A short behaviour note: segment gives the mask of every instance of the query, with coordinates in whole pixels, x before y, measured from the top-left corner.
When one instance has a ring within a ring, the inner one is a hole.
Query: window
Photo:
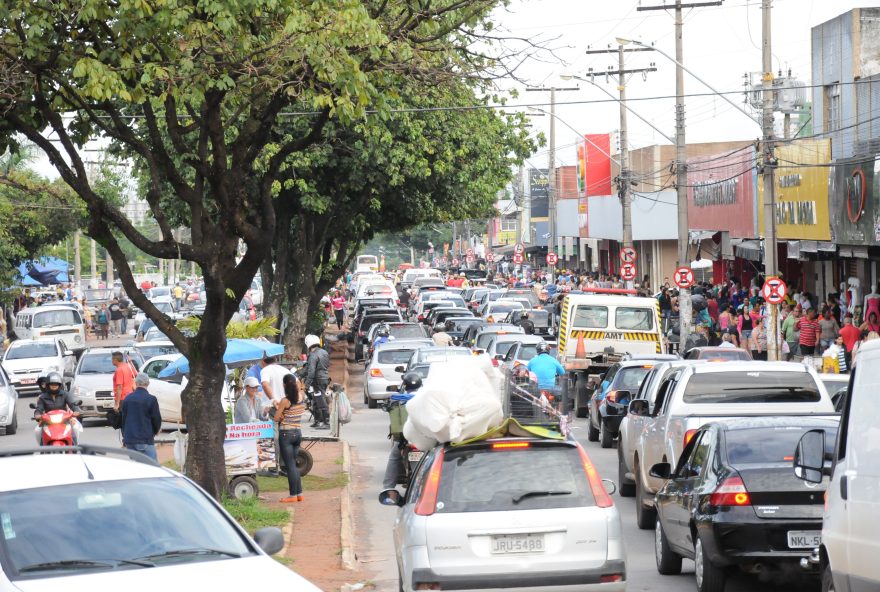
[[[735,467],[745,464],[764,464],[773,463],[791,465],[794,452],[802,435],[816,426],[803,427],[793,426],[777,426],[771,427],[740,429],[730,429],[725,432],[725,442],[728,462]],[[837,429],[833,427],[824,427],[826,434],[825,446],[828,454],[833,453]]]
[[[35,358],[48,357],[54,357],[58,355],[57,349],[55,343],[27,343],[17,347],[14,346],[9,349],[4,360],[11,360]]]
[[[836,83],[824,86],[825,111],[826,131],[834,131],[840,129],[841,125],[840,90],[840,83]]]
[[[626,367],[621,369],[618,373],[610,389],[628,390],[633,393],[638,390],[647,374],[651,368],[650,366],[638,366],[634,367]]]
[[[700,432],[691,440],[682,452],[681,456],[679,457],[677,466],[674,469],[674,477],[678,479],[684,479],[689,477],[689,469],[691,465],[691,460],[694,455],[694,452],[698,444],[704,436],[704,432]]]
[[[401,350],[380,350],[377,356],[377,363],[382,364],[395,364],[395,365],[407,363],[412,356],[412,349],[403,349]]]
[[[608,325],[608,308],[603,306],[583,305],[578,305],[575,309],[572,322],[572,327],[581,329],[600,328],[606,328]]]
[[[158,379],[160,373],[170,362],[170,360],[157,360],[152,362],[145,367],[144,372],[152,379]]]
[[[811,375],[805,372],[753,371],[740,371],[736,372],[722,372],[700,373],[691,376],[686,386],[683,398],[684,403],[708,404],[725,403],[795,403],[816,402],[820,400],[819,388]]]
[[[425,337],[425,334],[421,327],[417,325],[400,325],[389,327],[389,334],[396,339],[420,339]]]
[[[518,219],[515,217],[505,217],[501,219],[501,232],[513,232],[517,231],[518,227]]]
[[[511,341],[504,342],[496,342],[495,347],[495,354],[501,354],[503,355],[508,353],[515,344],[517,342]]]
[[[40,312],[34,315],[33,328],[47,328],[83,324],[78,312],[72,309],[60,309],[58,310],[46,311]]]
[[[616,328],[624,330],[645,331],[652,331],[655,311],[649,308],[640,308],[618,307],[615,312],[615,324]]]

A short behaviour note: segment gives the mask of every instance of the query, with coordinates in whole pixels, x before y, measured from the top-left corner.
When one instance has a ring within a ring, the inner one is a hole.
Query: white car
[[[0,366],[0,435],[4,434],[11,435],[16,434],[18,427],[18,422],[16,412],[16,408],[18,400],[18,394],[11,382],[5,371]]]
[[[39,394],[37,379],[41,373],[54,371],[62,374],[65,384],[69,385],[73,377],[76,361],[74,354],[62,340],[50,338],[19,340],[11,343],[4,354],[2,362],[2,366],[9,376],[14,387],[20,395],[33,394]]]
[[[256,573],[262,586],[299,592],[320,592],[317,587],[269,556],[284,549],[284,537],[277,527],[260,528],[252,539],[220,505],[187,477],[157,464],[139,453],[118,448],[86,447],[78,454],[48,454],[35,451],[0,451],[0,521],[3,537],[0,546],[0,591],[37,592],[57,589],[72,592],[119,590],[252,589]]]
[[[255,278],[252,282],[249,292],[251,299],[252,303],[256,306],[261,306],[264,298],[264,294],[261,282]]]
[[[503,321],[512,311],[520,311],[525,310],[523,303],[518,301],[506,300],[499,299],[488,303],[481,308],[479,314],[488,320],[490,323]]]
[[[150,301],[155,305],[158,310],[173,319],[177,319],[182,318],[182,315],[178,313],[172,300],[170,297],[163,297]],[[134,326],[137,330],[143,321],[147,318],[146,313],[140,309],[134,316]]]
[[[160,414],[164,423],[176,423],[181,424],[185,423],[182,407],[181,393],[188,383],[186,376],[179,376],[171,378],[160,379],[159,374],[168,365],[180,358],[181,354],[174,353],[154,356],[146,361],[141,370],[150,377],[150,383],[147,390],[158,399]],[[220,395],[225,412],[233,404],[231,400],[231,391],[225,381]]]
[[[382,504],[400,506],[393,527],[400,591],[432,590],[587,591],[623,591],[626,586],[626,565],[620,516],[587,453],[576,441],[532,438],[500,438],[459,445],[441,445],[428,452],[417,468],[405,497],[390,489],[379,496]]]
[[[392,387],[398,387],[401,382],[402,373],[394,369],[407,364],[414,350],[426,347],[431,347],[435,345],[430,339],[402,340],[395,339],[377,346],[365,368],[364,402],[370,408],[377,408],[377,401],[388,399],[392,393],[387,388]]]
[[[105,418],[108,410],[112,409],[114,405],[113,386],[113,375],[116,369],[112,362],[111,354],[115,351],[119,351],[128,356],[136,368],[142,368],[144,361],[140,354],[133,348],[121,348],[97,347],[86,350],[81,357],[76,367],[71,388],[71,392],[75,400],[81,401],[82,417],[87,418]]]

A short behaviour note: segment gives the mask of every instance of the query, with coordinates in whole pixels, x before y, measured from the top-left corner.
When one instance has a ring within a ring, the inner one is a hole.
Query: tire
[[[655,524],[655,560],[658,572],[663,575],[677,575],[681,573],[682,563],[682,557],[673,551],[669,545],[660,521],[658,517]]]
[[[242,500],[257,496],[259,492],[258,484],[255,478],[245,475],[240,475],[232,479],[228,486],[230,495],[236,499]]]
[[[297,453],[296,460],[296,467],[301,477],[308,475],[313,466],[313,458],[310,452],[302,448],[300,448]]]
[[[832,571],[830,565],[826,565],[822,573],[821,580],[821,592],[834,592],[835,590]]]
[[[644,499],[646,495],[639,476],[639,470],[636,465],[634,468],[635,477],[636,501],[636,521],[639,528],[643,530],[649,530],[654,528],[656,519],[656,510],[652,507],[647,507],[644,503]]]
[[[378,401],[368,396],[368,402],[367,400],[368,408],[371,409],[376,409],[378,406]]]
[[[363,402],[366,405],[370,404],[369,403],[369,397],[367,392],[366,390],[364,391]]]
[[[633,497],[635,494],[635,483],[626,478],[626,467],[622,455],[622,451],[620,443],[618,443],[618,492],[621,497]]]
[[[611,448],[613,444],[614,437],[608,430],[606,426],[606,422],[601,419],[601,417],[599,418],[600,424],[600,444],[601,448],[606,449]]]
[[[6,429],[6,435],[14,435],[17,433],[18,423],[17,416],[14,408],[13,407],[12,414],[13,412],[12,421]]]
[[[593,426],[592,419],[590,419],[588,427],[588,440],[591,442],[596,442],[599,440],[600,430]]]
[[[695,568],[695,575],[698,592],[724,592],[726,584],[727,573],[724,568],[712,564],[708,557],[705,556],[702,542],[699,536],[696,539],[694,560]]]
[[[576,417],[581,418],[585,418],[588,416],[589,404],[589,399],[587,391],[586,380],[582,375],[578,375],[575,381],[575,399],[574,403],[576,410]]]

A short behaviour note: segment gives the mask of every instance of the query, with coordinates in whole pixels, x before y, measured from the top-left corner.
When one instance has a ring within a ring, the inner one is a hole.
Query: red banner
[[[584,161],[584,183],[586,196],[596,196],[611,195],[611,170],[610,147],[610,134],[586,134],[585,138],[584,149],[585,156]]]

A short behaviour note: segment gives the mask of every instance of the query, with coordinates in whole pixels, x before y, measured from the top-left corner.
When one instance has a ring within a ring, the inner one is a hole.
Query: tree
[[[319,309],[321,296],[332,287],[364,243],[380,231],[400,232],[422,223],[483,216],[492,210],[497,192],[511,178],[511,167],[534,149],[521,117],[504,115],[488,108],[454,110],[456,106],[481,104],[470,84],[453,80],[427,89],[401,85],[400,97],[393,104],[399,111],[386,118],[371,118],[355,126],[347,127],[330,124],[324,128],[323,141],[292,157],[286,172],[292,179],[284,184],[276,204],[277,226],[273,251],[274,257],[262,266],[266,313],[278,317],[286,301],[289,313],[283,342],[294,351],[301,345],[309,321]]]
[[[270,249],[276,231],[275,202],[282,164],[317,140],[328,121],[344,126],[360,119],[368,107],[384,115],[394,94],[391,82],[405,76],[426,82],[477,76],[492,63],[471,45],[474,30],[489,31],[488,16],[499,0],[237,0],[5,0],[0,6],[0,146],[14,145],[22,135],[40,148],[88,209],[88,233],[110,252],[126,291],[190,361],[190,380],[181,397],[189,428],[189,449],[185,471],[211,494],[219,497],[226,487],[223,414],[218,395],[224,375],[225,327]],[[202,271],[206,288],[206,313],[196,335],[186,336],[138,291],[117,234],[151,257],[196,262]],[[160,238],[146,237],[94,188],[80,149],[95,137],[110,141],[148,174],[146,198],[160,231]],[[306,109],[299,126],[281,125],[285,111]],[[177,240],[171,230],[177,222],[191,230],[191,242]]]

